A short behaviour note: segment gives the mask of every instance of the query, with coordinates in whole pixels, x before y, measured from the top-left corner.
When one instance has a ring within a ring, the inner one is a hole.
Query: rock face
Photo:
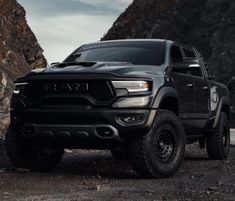
[[[208,62],[210,73],[215,75],[218,81],[221,81],[226,84],[235,74],[235,0],[135,0],[129,7],[117,20],[102,40],[133,38],[164,38],[192,45],[197,48]]]
[[[10,98],[13,88],[13,82],[16,78],[24,75],[32,69],[40,67],[45,67],[47,64],[46,60],[43,55],[43,51],[39,45],[35,36],[32,32],[27,23],[25,19],[25,10],[14,0],[0,0],[0,66],[0,139],[7,127],[9,122],[9,102]]]

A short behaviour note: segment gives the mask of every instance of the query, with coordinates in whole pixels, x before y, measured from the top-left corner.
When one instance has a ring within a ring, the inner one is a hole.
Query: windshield
[[[162,65],[164,61],[164,42],[146,41],[139,42],[116,42],[100,43],[88,45],[83,46],[76,51],[63,62],[103,62],[129,62],[136,65]]]

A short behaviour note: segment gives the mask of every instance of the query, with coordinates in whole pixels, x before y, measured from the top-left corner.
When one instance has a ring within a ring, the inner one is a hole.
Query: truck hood
[[[113,62],[98,62],[91,66],[75,65],[71,65],[63,67],[59,67],[60,64],[53,65],[48,67],[44,69],[37,69],[32,71],[29,75],[30,76],[37,74],[71,74],[112,74],[117,76],[134,77],[140,77],[138,76],[147,77],[154,77],[165,74],[164,73],[163,68],[162,66],[144,65],[134,65],[129,63]]]

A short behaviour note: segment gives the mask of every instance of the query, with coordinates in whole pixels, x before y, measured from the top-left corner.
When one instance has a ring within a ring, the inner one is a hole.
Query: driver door
[[[179,100],[179,115],[181,119],[187,119],[185,120],[193,119],[194,117],[195,112],[194,93],[194,80],[192,76],[190,74],[189,67],[187,70],[187,67],[183,68],[175,68],[173,67],[171,74],[171,76],[173,79],[175,83],[178,94]],[[184,65],[183,60],[182,48],[179,46],[173,45],[171,48],[171,61],[173,65],[173,66],[177,66]]]

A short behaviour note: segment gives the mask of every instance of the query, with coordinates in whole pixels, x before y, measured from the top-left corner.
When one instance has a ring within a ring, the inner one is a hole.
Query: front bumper
[[[126,141],[130,138],[147,131],[150,129],[156,112],[155,110],[141,109],[115,109],[94,109],[90,110],[78,109],[33,109],[11,110],[11,126],[19,131],[28,139],[36,139],[36,141],[44,139],[59,140],[68,144],[80,144],[84,145],[88,143],[99,144],[114,142],[121,142]],[[122,121],[121,119],[130,117],[142,117],[127,123]]]

